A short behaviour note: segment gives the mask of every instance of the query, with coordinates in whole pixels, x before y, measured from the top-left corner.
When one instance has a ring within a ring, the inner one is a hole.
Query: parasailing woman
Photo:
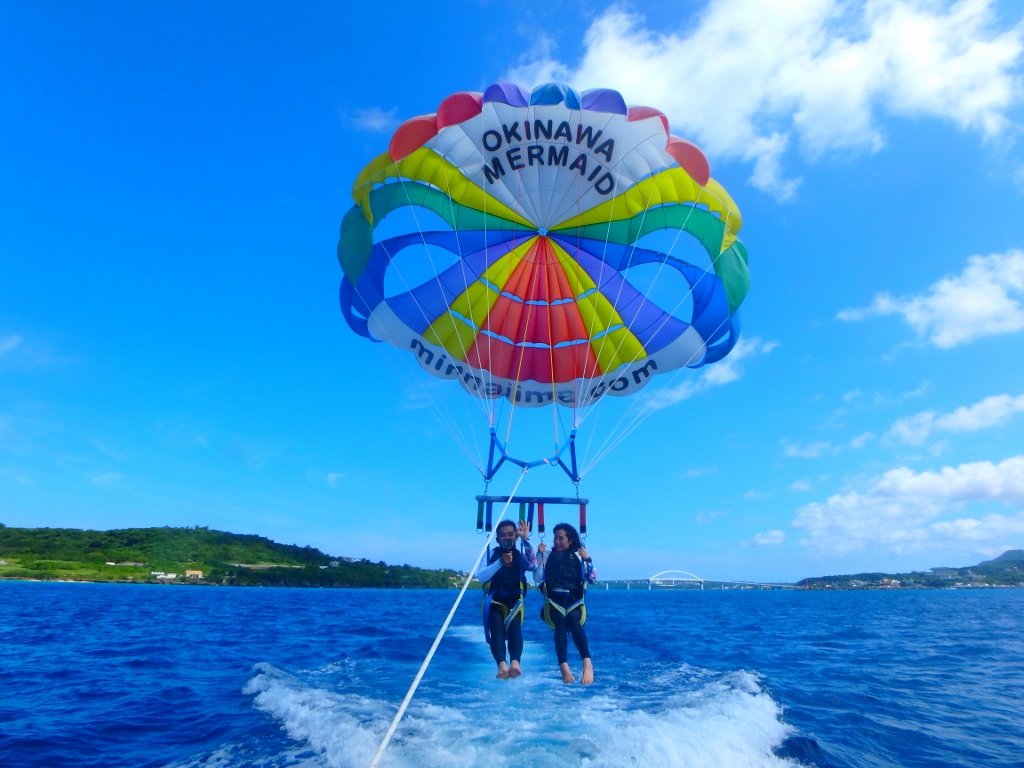
[[[561,523],[554,527],[554,549],[548,553],[545,543],[541,543],[537,549],[542,561],[534,571],[534,578],[545,595],[542,617],[554,631],[555,650],[563,683],[576,682],[567,660],[568,635],[570,634],[582,660],[583,667],[580,682],[585,685],[593,682],[594,674],[587,636],[583,626],[586,622],[585,585],[595,583],[597,579],[596,569],[588,552],[582,545],[576,529],[571,524]]]

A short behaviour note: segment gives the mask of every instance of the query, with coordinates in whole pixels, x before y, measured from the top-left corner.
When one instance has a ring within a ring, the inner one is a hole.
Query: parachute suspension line
[[[519,363],[516,370],[515,387],[513,397],[518,397],[519,384],[521,380],[523,365],[525,360],[526,340],[529,330],[530,322],[535,305],[528,302],[527,307],[525,324],[521,325],[516,332],[516,336],[520,338],[519,355]],[[534,261],[530,279],[533,283],[532,287],[527,290],[528,295],[534,295],[539,277],[539,271],[536,267],[536,261]],[[513,403],[509,413],[508,425],[505,437],[505,446],[509,442],[515,408]],[[516,340],[512,339],[515,345]]]
[[[523,174],[519,173],[517,177],[517,189],[514,198],[516,204],[514,210],[520,216],[535,224],[534,218],[527,217],[522,209],[521,202],[523,198]],[[507,446],[511,432],[513,415],[515,411],[514,400],[509,400],[508,411],[508,418],[504,446]],[[488,334],[488,364],[493,365],[493,357],[491,345],[493,337]],[[505,402],[498,403],[499,415],[496,421],[500,422],[502,418],[501,414],[504,410]],[[513,233],[518,234],[519,223],[513,219]],[[510,268],[508,276],[502,288],[506,287],[514,271]],[[490,313],[488,313],[488,329],[491,333],[495,333],[490,327]],[[518,373],[515,383],[515,390],[518,391]],[[511,338],[514,350],[516,339]],[[525,260],[525,252],[524,257],[520,262],[520,266]],[[522,362],[522,355],[520,361],[520,370]],[[502,397],[501,401],[507,399]]]
[[[433,642],[386,733],[373,758],[369,764],[369,768],[376,768],[382,756],[406,711],[410,702],[418,687],[467,590],[494,538],[498,525],[505,516],[519,486],[528,471],[524,467],[511,493],[486,540],[463,584],[459,594]]]
[[[455,422],[450,413],[446,415],[431,395],[428,387],[418,382],[422,376],[421,372],[416,371],[403,353],[399,352],[398,357],[402,359],[407,370],[403,371],[391,358],[388,354],[384,352],[384,357],[400,376],[410,389],[414,390],[419,389],[424,396],[435,418],[446,433],[480,473],[484,474],[479,455],[479,448],[477,444],[478,454],[474,456],[469,447],[461,431],[450,422]],[[388,344],[397,350],[397,345],[393,344],[388,335]],[[356,293],[362,297],[356,288]]]
[[[556,376],[553,356],[554,339],[550,314],[547,324],[548,328],[549,370],[551,381],[551,401],[553,428],[553,442],[554,448],[557,452],[559,445],[559,418],[556,388]],[[549,314],[552,291],[546,264],[544,277],[545,283],[545,298],[548,302]]]
[[[451,178],[449,174],[446,178],[447,195],[453,223],[453,229],[458,249],[459,262],[464,284],[468,291],[469,283],[462,246],[462,241],[458,233],[458,222],[455,209],[454,199],[451,193]],[[492,425],[493,413],[492,404],[485,401],[476,403],[481,413],[488,421],[488,425]],[[473,437],[474,444],[479,455],[479,447],[476,430],[472,428],[473,420],[466,402],[467,398],[458,398],[463,401],[463,407],[471,426],[470,431]],[[468,350],[460,334],[455,334],[461,348],[463,362],[468,362]],[[489,242],[487,235],[487,215],[483,217],[484,231],[483,247],[486,255]],[[488,386],[493,391],[493,375],[489,369],[482,369]],[[449,310],[450,321],[454,324],[455,320],[451,313],[451,305],[446,301],[446,305]],[[440,275],[437,277],[440,287]],[[476,402],[479,398],[471,397]],[[484,207],[486,210],[486,198]],[[492,411],[489,415],[488,410]]]
[[[425,233],[416,212],[416,208],[423,208],[413,203],[409,195],[409,189],[404,183],[402,187],[412,217],[420,236],[421,242],[442,297],[449,317],[451,317],[451,306],[448,300],[430,249],[426,242]],[[414,300],[429,327],[430,320],[423,308],[410,289],[409,294]],[[456,232],[456,240],[459,244],[459,259],[462,263],[461,244]],[[483,404],[479,404],[484,414]],[[463,355],[466,356],[466,350],[463,348]],[[403,283],[408,286],[403,276]],[[395,167],[398,170],[396,162]]]
[[[462,249],[462,241],[458,234],[458,227],[454,226],[455,236],[459,251],[459,260],[463,278],[463,283],[468,291],[469,285],[464,255]],[[446,176],[447,195],[453,221],[456,221],[454,198],[451,193],[451,175]],[[484,240],[483,244],[485,255],[489,247],[489,240],[487,236],[487,223],[486,198],[484,198],[484,216],[483,220],[484,230]],[[483,415],[488,418],[491,427],[493,414],[488,414],[489,409],[493,411],[490,403],[480,401],[479,405]],[[494,375],[488,368],[482,369],[488,385],[494,392],[493,383]],[[462,348],[463,358],[467,362],[468,350],[463,342],[462,337],[456,334]],[[474,396],[473,400],[480,400]]]
[[[610,225],[607,230],[604,247],[600,261],[599,272],[595,282],[599,294],[603,294],[602,287],[606,263],[605,258],[607,254],[607,249],[611,231]],[[600,366],[598,350],[594,350],[595,365],[595,369],[591,375],[596,375]],[[594,329],[593,325],[598,315],[595,313],[591,325],[587,330],[589,339],[593,338]],[[602,131],[608,127],[614,118],[610,113],[606,122],[602,127]],[[613,197],[611,200],[612,209],[609,213],[609,217],[612,215],[617,197]],[[600,349],[603,350],[606,343],[607,335],[601,339]],[[581,377],[585,380],[590,377],[586,375],[586,368],[584,368],[585,375]],[[579,205],[582,195],[578,195],[577,200]],[[582,249],[577,241],[577,249],[582,251]],[[582,191],[582,181],[580,181],[580,191]],[[621,158],[617,163],[616,168],[621,162]],[[609,218],[609,226],[610,224],[611,218]],[[578,263],[578,260],[574,259]]]
[[[668,321],[674,314],[693,294],[696,288],[704,278],[711,274],[721,256],[722,250],[711,260],[711,264],[680,299],[677,303],[661,322],[654,334],[661,330]],[[701,193],[697,197],[690,206],[686,217],[679,228],[676,229],[677,233],[669,250],[669,254],[664,254],[670,258],[680,238],[689,219],[700,200],[701,195],[706,191],[702,189]],[[636,409],[639,401],[637,398],[633,398],[616,427],[602,445],[602,449],[609,440],[611,440],[622,421],[629,417],[630,413]],[[667,259],[659,261],[659,266],[658,271],[643,297],[643,303],[647,302],[651,291],[658,280],[667,263]],[[725,321],[722,321],[711,335],[712,336],[721,328]],[[675,373],[670,381],[674,380],[679,374]],[[644,217],[646,218],[648,208],[644,210]],[[591,430],[591,440],[593,440],[594,430]],[[590,446],[588,443],[587,455],[589,455]],[[729,215],[727,212],[726,221]],[[584,418],[589,418],[589,414]]]
[[[614,428],[598,450],[598,454],[592,464],[587,464],[590,448],[589,442],[583,463],[586,468],[581,472],[581,476],[586,473],[613,450],[641,424],[648,416],[657,398],[653,396],[645,400],[643,406],[617,438],[616,433],[623,422],[636,409],[639,399],[634,398]],[[694,283],[687,292],[672,309],[658,328],[658,332],[662,328],[687,299],[691,297],[697,286],[706,277],[714,270],[723,252],[720,247],[718,254],[712,258],[711,264]],[[692,214],[706,190],[702,188],[701,192],[692,203],[685,219],[679,228],[667,255],[671,256]],[[682,371],[681,368],[674,372],[664,389],[669,389]],[[686,383],[695,374],[695,369],[688,367],[689,371],[679,386]],[[724,318],[708,338],[713,338],[729,318]],[[723,236],[731,213],[727,209],[723,225]],[[662,260],[654,282],[656,282],[666,262]],[[611,445],[605,450],[610,440]],[[593,440],[593,433],[597,430],[591,430]],[[643,301],[647,300],[646,294]],[[646,218],[647,209],[644,214]]]
[[[606,396],[602,396],[584,415],[580,421],[581,425],[593,415],[600,416]],[[604,266],[611,232],[611,215],[610,213],[602,258],[602,274]],[[588,441],[584,454],[584,466],[589,455],[596,433],[596,424],[594,429],[589,430]],[[650,194],[644,208],[641,224],[641,231],[650,207],[650,203],[653,198],[655,187],[652,185]],[[615,299],[612,303],[613,308],[621,297],[622,289],[626,281],[623,279],[619,284]],[[615,348],[613,359],[617,357],[626,338],[623,333]],[[648,288],[641,303],[641,307],[646,303],[649,295],[657,281],[657,277]],[[630,246],[635,250],[635,244]],[[625,155],[619,162],[624,160]]]
[[[389,364],[396,370],[411,390],[419,390],[427,402],[429,408],[446,433],[481,473],[483,472],[479,455],[479,446],[477,445],[477,456],[473,455],[462,431],[458,427],[455,419],[447,408],[442,408],[431,394],[430,388],[426,384],[420,383],[421,374],[414,369],[411,362],[403,354],[399,353],[398,357],[402,360],[407,370],[400,369],[388,354],[383,355]],[[394,344],[389,334],[384,330],[389,345],[397,350],[398,346]],[[356,294],[363,298],[356,287]]]
[[[410,376],[399,373],[412,390],[419,390],[433,410],[435,417],[449,436],[482,474],[478,443],[476,457],[470,452],[469,445],[457,421],[442,399],[440,406],[431,394],[430,381],[422,381],[422,373],[417,373],[406,356],[400,354],[403,363],[410,372]],[[380,244],[388,259],[388,266],[393,268],[404,286],[411,293],[408,283],[401,271],[394,262],[393,256],[381,241]],[[390,346],[398,350],[400,345],[395,344],[386,329],[382,328]],[[355,293],[366,303],[358,287],[354,286]],[[426,320],[426,315],[421,306],[415,303]],[[399,370],[386,354],[388,361]]]
[[[588,442],[584,454],[583,466],[585,466],[591,452],[597,431],[597,424],[604,409],[603,407],[606,397],[602,397],[589,412],[585,413],[581,423],[594,415],[595,421],[594,427],[588,431]],[[641,303],[641,308],[648,300],[650,295],[660,276],[660,267],[659,271],[646,290]],[[652,184],[651,192],[645,205],[641,222],[641,232],[646,219],[655,190]],[[626,338],[624,333],[615,348],[615,357],[617,357]],[[610,219],[605,241],[605,254],[606,254],[611,231],[611,222]],[[624,280],[620,283],[615,304],[621,296],[622,288],[626,281]],[[635,405],[635,399],[631,399],[627,412]],[[630,246],[635,251],[635,242]],[[629,259],[632,261],[632,252]],[[626,270],[630,269],[627,264]]]
[[[635,409],[639,400],[635,398],[623,414],[616,426],[598,449],[599,454],[592,464],[588,465],[581,475],[587,472],[614,449],[646,419],[657,400],[656,396],[650,396],[620,435],[616,438],[616,433],[623,422]],[[694,284],[686,294],[668,314],[672,315],[693,292],[702,279],[708,275],[715,267],[721,256],[722,250],[718,255],[712,259],[712,264]],[[669,389],[683,370],[677,368],[662,391]],[[725,317],[708,337],[712,339],[729,318]],[[679,386],[685,384],[695,373],[696,369],[688,366],[689,372]],[[613,441],[611,446],[604,450],[609,441]],[[667,317],[659,327],[658,331],[667,321]]]
[[[581,476],[587,473],[617,447],[643,423],[655,409],[654,405],[658,400],[657,396],[652,394],[646,401],[644,405],[627,426],[615,439],[607,449],[603,450],[605,445],[612,439],[611,435],[606,439],[598,456],[595,457],[594,461],[581,472]],[[697,371],[693,368],[687,368],[687,374],[679,386],[685,384]],[[665,387],[666,391],[684,369],[680,368],[674,373]],[[729,318],[727,317],[718,325],[712,334],[717,333]],[[625,418],[627,412],[617,425],[616,430]],[[616,434],[614,429],[612,435]]]

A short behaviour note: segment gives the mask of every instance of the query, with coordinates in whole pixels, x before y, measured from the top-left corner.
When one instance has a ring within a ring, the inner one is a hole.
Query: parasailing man
[[[485,593],[482,609],[485,635],[498,668],[497,679],[518,678],[522,673],[520,663],[523,649],[522,622],[524,613],[525,575],[527,570],[533,571],[538,564],[529,540],[529,523],[520,520],[518,528],[511,520],[504,520],[497,525],[496,537],[499,546],[490,552],[488,565],[480,569],[477,576],[483,584]],[[517,537],[523,540],[522,552],[515,550]],[[509,658],[506,662],[506,645]]]

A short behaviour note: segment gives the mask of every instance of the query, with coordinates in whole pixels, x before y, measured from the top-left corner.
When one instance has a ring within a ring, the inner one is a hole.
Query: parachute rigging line
[[[422,379],[417,373],[407,355],[398,355],[409,372],[408,376],[392,361],[389,354],[383,355],[413,391],[419,391],[424,395],[435,418],[455,444],[467,457],[480,473],[484,473],[479,452],[479,446],[474,435],[477,452],[476,457],[471,453],[462,431],[458,425],[458,421],[451,413],[444,401],[440,400],[444,410],[435,400],[430,391],[431,381]],[[393,342],[387,328],[380,326],[390,346],[397,349],[398,345]],[[386,246],[382,242],[381,246],[389,258],[390,264],[395,264]],[[395,267],[402,283],[408,287],[407,282],[399,269]],[[365,301],[357,285],[353,290]]]
[[[590,471],[597,463],[608,455],[616,448],[644,422],[654,411],[653,405],[659,400],[658,395],[671,389],[674,380],[685,370],[681,368],[675,371],[664,389],[650,395],[639,412],[621,433],[616,434],[619,426],[636,404],[634,401],[629,407],[612,432],[599,449],[599,454],[590,465],[580,472],[581,477]],[[696,369],[686,368],[687,374],[679,386],[683,386],[696,373]],[[616,437],[607,450],[602,450],[607,443],[612,439],[612,435]],[[715,330],[716,333],[726,321],[724,319]]]

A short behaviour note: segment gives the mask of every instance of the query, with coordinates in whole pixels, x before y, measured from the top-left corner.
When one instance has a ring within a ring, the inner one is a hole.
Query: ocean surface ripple
[[[1024,768],[1024,589],[882,592],[590,591],[588,631],[598,679],[590,688],[560,683],[549,632],[538,618],[539,596],[529,594],[523,678],[498,682],[479,624],[479,596],[468,594],[383,761],[382,768],[558,766],[736,768],[803,765],[815,768],[937,767]],[[0,766],[7,768],[142,768],[342,768],[367,766],[456,593],[412,590],[319,590],[0,582]]]

